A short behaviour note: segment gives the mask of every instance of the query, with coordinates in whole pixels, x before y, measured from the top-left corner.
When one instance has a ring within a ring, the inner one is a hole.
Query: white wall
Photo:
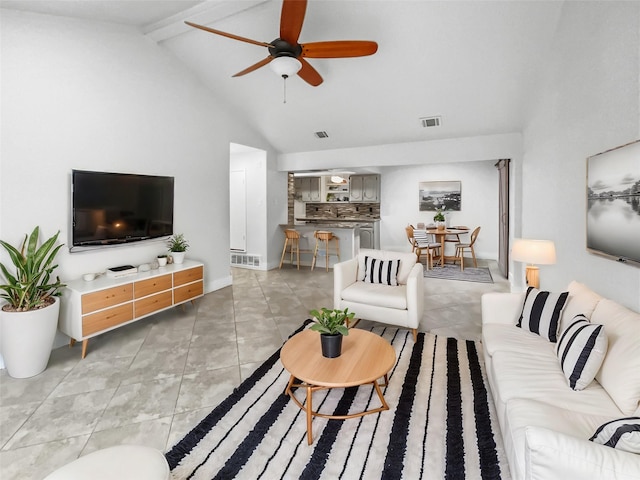
[[[171,55],[132,28],[80,20],[2,10],[1,22],[2,48],[2,114],[0,180],[0,238],[18,245],[24,233],[39,225],[44,239],[60,229],[60,241],[69,245],[70,173],[73,168],[81,169],[167,175],[175,176],[175,231],[184,233],[191,245],[188,256],[205,262],[205,289],[209,291],[230,284],[229,249],[229,143],[234,142],[266,149],[272,166],[276,163],[273,149],[244,123],[238,119]],[[110,266],[130,263],[135,265],[149,261],[166,248],[162,242],[156,242],[71,254],[65,247],[59,256],[59,274],[64,279],[78,278],[82,273],[101,271]]]
[[[449,225],[466,225],[472,229],[478,226],[482,227],[480,234],[474,247],[476,255],[480,258],[498,260],[498,172],[494,165],[496,161],[488,161],[400,167],[386,167],[382,169],[381,208],[381,248],[396,250],[411,250],[404,231],[407,224],[432,223],[434,212],[419,211],[418,198],[418,183],[425,181],[460,181],[462,194],[461,211],[447,213]]]
[[[522,232],[524,237],[553,239],[556,244],[558,261],[556,265],[541,267],[541,287],[551,289],[561,289],[574,279],[585,283],[601,294],[616,300],[640,312],[640,269],[588,253],[586,247],[586,157],[630,142],[640,137],[639,65],[640,25],[640,2],[565,2],[557,33],[539,91],[532,95],[532,105],[528,123],[524,131]]]

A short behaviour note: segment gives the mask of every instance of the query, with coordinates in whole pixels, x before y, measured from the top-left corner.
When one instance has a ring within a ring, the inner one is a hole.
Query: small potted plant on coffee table
[[[345,324],[354,317],[354,312],[348,312],[348,307],[343,310],[322,308],[320,311],[311,309],[310,313],[314,318],[314,323],[310,328],[312,330],[320,332],[322,352],[324,357],[333,358],[340,356],[343,335],[348,335],[348,329]]]

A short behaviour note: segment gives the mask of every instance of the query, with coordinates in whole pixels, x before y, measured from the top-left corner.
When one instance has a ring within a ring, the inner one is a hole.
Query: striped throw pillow
[[[601,366],[607,350],[608,342],[604,326],[590,323],[584,315],[577,315],[572,322],[562,333],[556,347],[556,351],[564,374],[571,388],[577,391],[584,389],[591,383]]]
[[[629,417],[615,420],[606,423],[598,428],[590,440],[596,443],[611,447],[631,453],[640,454],[640,417]]]
[[[563,309],[566,304],[568,296],[568,292],[554,293],[539,290],[533,287],[529,287],[526,294],[521,315],[516,326],[537,334],[553,343],[557,341],[558,324]]]
[[[392,260],[383,260],[367,256],[365,256],[365,272],[364,281],[368,283],[381,284],[392,286],[397,286],[397,274],[400,263],[400,259]]]

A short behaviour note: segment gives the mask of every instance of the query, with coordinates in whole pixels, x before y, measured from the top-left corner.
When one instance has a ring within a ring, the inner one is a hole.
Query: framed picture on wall
[[[434,211],[444,207],[446,211],[461,211],[461,181],[429,181],[429,182],[419,182],[419,211]]]
[[[630,263],[640,267],[640,140],[593,156],[587,158],[587,201],[586,236],[587,250],[593,253],[604,255],[624,263]]]

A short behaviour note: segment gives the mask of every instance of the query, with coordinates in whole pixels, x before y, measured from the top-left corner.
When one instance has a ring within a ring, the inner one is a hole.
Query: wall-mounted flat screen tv
[[[169,236],[173,234],[174,188],[174,177],[72,170],[72,195],[71,243],[70,252],[86,248],[115,245]]]
[[[640,140],[587,158],[587,248],[590,252],[607,256],[622,262],[640,266]]]

